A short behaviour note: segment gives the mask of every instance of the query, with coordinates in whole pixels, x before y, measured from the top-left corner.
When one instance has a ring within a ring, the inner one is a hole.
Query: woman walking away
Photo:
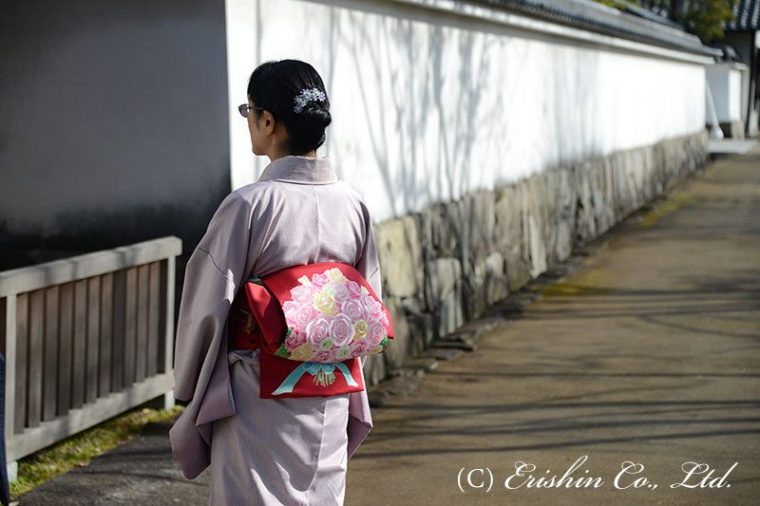
[[[266,361],[260,358],[263,350],[234,337],[231,322],[247,280],[264,277],[288,267],[324,262],[340,262],[353,266],[381,301],[381,278],[370,213],[360,193],[336,175],[330,158],[317,158],[316,151],[325,142],[325,128],[331,123],[330,104],[321,77],[310,64],[297,60],[269,61],[254,69],[247,86],[247,102],[238,109],[247,120],[253,153],[271,159],[257,181],[231,192],[220,204],[186,266],[179,313],[175,357],[175,398],[189,403],[170,431],[172,452],[189,480],[208,467],[210,482],[208,505],[340,505],[344,502],[347,462],[373,427],[364,381],[354,382],[335,371],[335,381],[328,386],[334,394],[296,396],[299,386],[288,397],[267,398],[263,395],[267,378]],[[354,364],[361,377],[365,354],[357,354]],[[362,294],[372,293],[362,286]]]

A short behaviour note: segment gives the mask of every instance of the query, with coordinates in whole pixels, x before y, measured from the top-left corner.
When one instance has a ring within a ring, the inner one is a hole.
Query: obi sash
[[[339,395],[364,390],[365,386],[359,357],[353,357],[342,361],[324,362],[292,360],[278,355],[272,344],[272,337],[264,338],[264,332],[258,322],[264,322],[266,332],[273,334],[286,333],[285,319],[281,307],[268,298],[268,293],[259,286],[249,286],[250,280],[238,291],[232,305],[228,322],[230,349],[259,349],[260,375],[259,398],[306,397]],[[284,280],[301,273],[306,266],[300,265],[278,271],[275,281]],[[340,265],[334,262],[324,262],[315,265],[323,266]],[[256,304],[255,310],[259,314],[255,314],[251,304]]]

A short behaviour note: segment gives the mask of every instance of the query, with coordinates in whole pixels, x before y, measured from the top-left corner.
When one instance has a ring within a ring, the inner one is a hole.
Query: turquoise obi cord
[[[326,376],[332,376],[334,369],[337,368],[343,375],[349,386],[358,386],[358,383],[354,380],[345,364],[341,362],[337,363],[326,363],[305,361],[288,375],[282,383],[272,394],[275,395],[292,392],[295,386],[306,371],[315,377],[321,370]]]

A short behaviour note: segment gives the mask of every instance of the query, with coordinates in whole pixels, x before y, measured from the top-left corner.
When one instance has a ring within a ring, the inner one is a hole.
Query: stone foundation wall
[[[365,379],[371,386],[392,374],[408,360],[426,350],[432,341],[452,332],[466,322],[481,315],[487,307],[517,290],[556,263],[567,258],[575,248],[602,234],[615,224],[687,175],[703,167],[707,157],[707,130],[692,135],[665,140],[654,145],[617,152],[603,158],[584,161],[535,174],[494,190],[473,192],[455,201],[440,203],[413,214],[379,223],[375,227],[383,281],[383,298],[393,317],[395,338],[382,355],[369,357],[365,365]]]

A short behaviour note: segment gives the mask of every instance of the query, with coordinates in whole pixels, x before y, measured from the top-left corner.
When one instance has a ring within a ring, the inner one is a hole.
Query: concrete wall
[[[513,16],[502,20],[492,8],[466,14],[445,9],[452,2],[430,1],[428,6],[402,1],[365,1],[227,0],[227,30],[230,109],[244,101],[248,76],[256,65],[269,59],[298,58],[312,63],[323,76],[332,105],[333,123],[328,129],[328,140],[319,155],[332,157],[341,177],[364,193],[377,220],[398,217],[479,189],[489,189],[562,164],[608,155],[616,151],[654,144],[662,140],[698,132],[705,126],[703,60],[678,52],[661,53],[650,47],[625,46],[612,38]],[[245,120],[231,116],[232,187],[238,187],[255,180],[269,160],[252,156]]]
[[[4,2],[0,25],[0,235],[0,269],[30,264],[71,254],[122,245],[173,233],[193,245],[201,235],[214,209],[230,189],[227,80],[224,11],[224,0],[188,0],[112,2],[89,0],[62,2],[47,0]]]

